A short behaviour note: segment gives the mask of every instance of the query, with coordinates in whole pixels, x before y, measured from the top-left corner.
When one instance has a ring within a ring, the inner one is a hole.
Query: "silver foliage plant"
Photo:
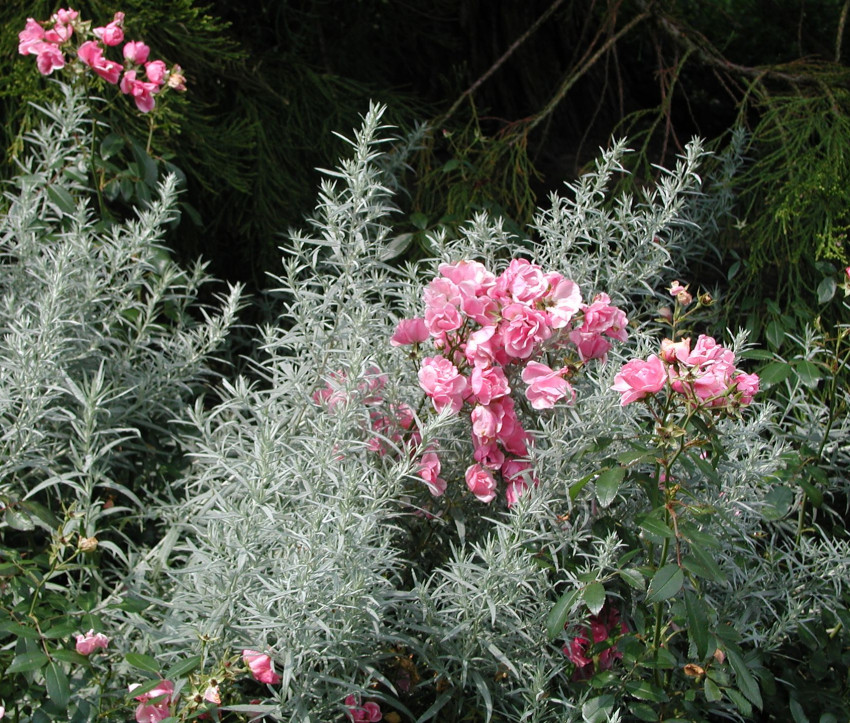
[[[614,581],[643,505],[638,487],[626,478],[606,510],[600,510],[592,478],[612,455],[632,452],[646,425],[637,404],[622,408],[610,385],[623,360],[657,350],[660,330],[650,317],[674,275],[671,265],[699,235],[691,219],[701,214],[700,143],[692,142],[675,168],[662,174],[657,187],[638,198],[611,198],[607,190],[620,169],[626,145],[616,142],[589,173],[537,215],[533,243],[507,234],[499,220],[477,215],[457,239],[437,233],[431,240],[439,257],[416,269],[387,266],[393,208],[382,148],[389,138],[377,106],[371,108],[351,142],[352,155],[324,180],[310,230],[290,233],[277,286],[280,312],[277,322],[261,330],[261,352],[246,375],[219,384],[215,401],[197,401],[182,437],[192,463],[157,514],[174,530],[154,552],[160,563],[148,575],[163,590],[160,628],[146,631],[144,644],[167,664],[189,650],[201,650],[208,669],[249,649],[270,653],[282,681],[245,693],[264,700],[249,709],[288,721],[345,720],[347,696],[369,699],[409,720],[501,720],[508,721],[619,720],[622,699],[603,700],[571,679],[562,635],[551,641],[545,625],[556,599],[594,580],[605,581],[612,600],[621,596]],[[531,455],[541,484],[528,490],[509,511],[500,498],[486,507],[465,490],[463,471],[472,458],[466,419],[433,411],[417,382],[417,364],[388,342],[398,320],[420,314],[422,290],[440,263],[476,258],[495,273],[520,254],[577,281],[586,299],[603,290],[628,311],[630,341],[612,350],[606,364],[586,369],[576,386],[577,400],[528,419],[537,439]],[[777,431],[771,410],[755,404],[744,420],[725,420],[717,430],[725,452],[712,474],[722,495],[704,480],[693,482],[717,507],[699,524],[725,574],[701,588],[715,626],[742,619],[743,645],[771,645],[816,611],[827,590],[811,591],[799,610],[783,607],[794,568],[770,565],[754,537],[763,538],[763,508],[787,445]],[[383,430],[383,454],[375,453],[370,415],[377,389],[387,410],[409,404],[423,439],[411,455],[401,428]],[[435,500],[417,475],[418,456],[433,439],[439,441],[448,491]],[[720,716],[737,717],[749,703],[717,699],[706,704]],[[570,602],[568,620],[588,618],[581,595]],[[223,705],[239,700],[235,691],[222,687]],[[801,544],[793,556],[822,554]]]
[[[177,450],[171,425],[210,373],[212,355],[222,347],[240,304],[240,289],[232,287],[215,310],[198,304],[199,288],[210,281],[200,264],[186,271],[172,261],[162,243],[167,225],[173,220],[177,190],[174,176],[162,181],[158,198],[129,222],[105,224],[90,205],[91,127],[88,103],[79,92],[63,86],[63,102],[44,109],[45,121],[27,139],[29,149],[19,173],[4,192],[0,234],[0,413],[0,496],[6,509],[4,523],[25,530],[38,525],[51,534],[68,515],[68,531],[92,538],[116,516],[142,513],[149,505],[148,492],[156,493],[159,465],[174,464]],[[126,563],[126,543],[103,538],[102,545]]]

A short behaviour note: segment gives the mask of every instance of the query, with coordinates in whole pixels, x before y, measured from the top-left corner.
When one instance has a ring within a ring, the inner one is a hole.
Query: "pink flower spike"
[[[104,649],[108,646],[109,639],[101,633],[94,633],[93,629],[84,634],[80,634],[76,636],[76,651],[81,654],[87,656],[100,647]]]
[[[250,670],[254,678],[260,682],[268,684],[276,684],[280,682],[282,678],[273,671],[273,664],[270,657],[257,651],[247,649],[243,651],[243,660]]]
[[[123,48],[123,55],[125,59],[133,63],[141,65],[147,62],[150,50],[149,46],[139,41],[130,41],[125,44]]]
[[[100,39],[106,46],[115,46],[124,41],[124,33],[122,27],[124,19],[124,12],[116,12],[112,21],[104,27],[99,27],[92,30],[93,34]]]

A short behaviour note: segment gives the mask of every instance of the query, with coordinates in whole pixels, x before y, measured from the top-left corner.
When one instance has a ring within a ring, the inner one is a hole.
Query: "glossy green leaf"
[[[42,668],[49,660],[46,654],[40,651],[35,650],[21,653],[14,658],[6,670],[6,674],[28,672]]]
[[[74,198],[68,190],[59,185],[52,185],[47,188],[47,198],[64,213],[72,215],[76,212],[76,204]]]
[[[667,696],[662,689],[651,684],[647,681],[633,680],[626,682],[625,686],[628,693],[636,698],[640,700],[645,700],[655,702],[662,702],[667,700]]]
[[[785,337],[786,331],[782,323],[778,320],[772,320],[767,326],[765,330],[765,337],[772,347],[778,349],[782,344]]]
[[[722,692],[716,683],[707,677],[704,683],[704,689],[706,700],[712,703],[722,701]]]
[[[762,385],[768,387],[783,381],[789,377],[793,368],[786,362],[775,361],[768,364],[759,372],[759,377]]]
[[[143,670],[157,674],[159,674],[160,666],[158,662],[151,656],[143,654],[130,652],[125,655],[125,661],[131,666]]]
[[[615,498],[625,474],[625,468],[618,466],[613,468],[603,471],[595,481],[596,495],[597,499],[602,507],[606,508],[612,503]]]
[[[732,647],[727,647],[726,652],[727,658],[736,675],[737,686],[741,692],[752,704],[761,709],[763,705],[762,698],[758,683],[755,677],[749,669],[745,661],[738,651]]]
[[[656,517],[648,515],[638,519],[638,525],[650,538],[654,538],[654,541],[661,542],[666,538],[671,539],[675,537],[674,531],[664,522]]]
[[[688,636],[690,640],[694,645],[697,651],[697,655],[700,660],[707,658],[709,643],[708,617],[704,602],[697,596],[686,590],[684,594],[685,603],[688,621]]]
[[[647,597],[647,602],[653,603],[662,601],[670,598],[677,594],[682,588],[684,581],[684,575],[681,568],[676,563],[670,563],[657,570],[650,582]]]
[[[627,569],[618,570],[618,574],[622,580],[632,588],[642,591],[645,589],[645,580],[642,574],[637,570],[629,568]]]
[[[67,676],[59,663],[55,661],[50,661],[44,671],[45,682],[48,695],[53,702],[62,709],[66,709],[70,698],[70,685]]]
[[[603,584],[599,582],[594,582],[585,587],[582,593],[582,598],[592,615],[597,615],[602,609],[605,603],[606,594],[605,589]]]
[[[571,589],[564,593],[555,604],[547,617],[546,628],[550,640],[554,639],[562,633],[568,616],[573,604],[581,592],[581,589]]]
[[[817,287],[817,299],[819,304],[824,304],[830,301],[834,296],[837,289],[837,284],[834,277],[830,276],[823,279]]]
[[[173,680],[182,677],[195,670],[200,666],[201,660],[201,655],[196,655],[175,664],[168,669],[163,677]]]

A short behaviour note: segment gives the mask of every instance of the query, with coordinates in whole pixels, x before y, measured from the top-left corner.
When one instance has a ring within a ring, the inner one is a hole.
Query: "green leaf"
[[[690,550],[690,555],[683,557],[683,564],[687,569],[698,577],[710,580],[714,582],[725,582],[726,578],[725,574],[711,554],[705,549],[697,545],[691,545]]]
[[[590,473],[571,485],[569,489],[569,493],[571,501],[575,501],[581,491],[586,485],[595,475],[595,473]]]
[[[420,212],[416,212],[410,215],[410,221],[412,225],[421,230],[425,230],[428,225],[428,217],[424,214]]]
[[[65,649],[60,649],[51,651],[51,655],[54,659],[77,666],[84,666],[88,664],[88,658],[73,650]]]
[[[642,591],[645,589],[645,581],[643,575],[637,570],[629,568],[618,570],[618,573],[621,579],[632,588]]]
[[[606,694],[586,701],[582,707],[582,716],[584,723],[607,723],[611,716],[613,709],[615,700],[612,695]]]
[[[67,708],[70,697],[70,686],[67,676],[61,666],[55,661],[50,661],[45,669],[44,674],[47,692],[51,700],[63,710]]]
[[[771,386],[783,381],[790,376],[792,369],[790,365],[786,362],[775,361],[768,364],[759,372],[759,377],[762,384],[766,386]]]
[[[606,595],[604,585],[599,582],[593,582],[583,589],[582,598],[592,615],[597,615],[602,609],[605,603]]]
[[[657,542],[661,542],[666,538],[671,539],[675,537],[674,531],[664,522],[656,517],[647,515],[638,519],[638,524],[643,531],[650,537],[651,541]]]
[[[795,371],[801,382],[809,388],[815,388],[822,377],[821,369],[813,362],[806,360],[798,360],[793,362]]]
[[[704,689],[706,700],[711,703],[718,702],[722,699],[723,696],[721,691],[717,684],[707,677],[704,683]]]
[[[698,659],[703,660],[707,657],[709,644],[708,621],[707,613],[703,601],[692,593],[686,590],[684,595],[688,621],[688,635],[690,640],[696,648]]]
[[[78,623],[74,620],[65,620],[51,626],[43,632],[43,637],[53,639],[66,637],[78,629]]]
[[[452,698],[452,693],[448,691],[441,694],[439,698],[417,719],[417,723],[423,723],[435,717],[440,711]],[[228,706],[228,710],[234,710],[238,712],[237,707],[233,706]],[[254,712],[251,710],[247,710],[250,706],[244,706],[246,713]],[[272,706],[268,706],[270,712],[275,708]]]
[[[45,665],[49,660],[46,654],[40,651],[28,651],[20,654],[16,656],[6,670],[6,674],[15,673],[27,672],[39,669]]]
[[[752,715],[752,707],[745,697],[737,690],[732,688],[726,689],[726,693],[730,699],[736,706],[742,715],[747,719],[751,719]]]
[[[124,140],[118,135],[114,133],[109,133],[102,141],[100,145],[100,155],[103,160],[107,159],[119,152],[124,145]]]
[[[7,507],[4,516],[4,521],[11,527],[16,530],[27,532],[34,530],[35,526],[30,516],[23,511],[20,511]]]
[[[69,191],[63,187],[58,185],[52,185],[47,188],[47,195],[50,201],[64,213],[72,215],[76,212],[76,204],[73,197]]]
[[[773,348],[778,349],[784,340],[786,331],[781,321],[777,320],[773,320],[766,326],[765,335],[767,340]]]
[[[646,700],[656,702],[662,702],[668,699],[663,690],[652,685],[646,681],[633,680],[626,682],[625,687],[629,694],[641,700]]]
[[[117,606],[118,609],[128,612],[134,613],[138,613],[143,611],[149,607],[149,603],[143,599],[131,596],[128,596],[121,601]]]
[[[133,667],[157,674],[159,675],[160,667],[157,661],[151,656],[143,654],[130,652],[125,655],[126,662]]]
[[[175,664],[168,669],[163,677],[173,680],[184,676],[198,668],[201,662],[201,655],[196,655]]]
[[[761,710],[763,705],[762,698],[757,680],[747,666],[743,658],[737,650],[731,646],[726,648],[727,657],[731,666],[735,672],[737,685],[743,695],[752,703]]]
[[[819,489],[807,481],[802,479],[799,482],[805,493],[807,498],[808,498],[814,507],[819,508],[823,505],[823,494]]]
[[[684,582],[684,574],[679,566],[674,563],[670,563],[657,570],[650,582],[646,600],[651,603],[658,602],[671,598],[681,590]]]
[[[788,487],[781,485],[777,485],[770,490],[765,496],[766,505],[763,509],[762,514],[766,520],[774,521],[782,519],[789,513],[794,502],[794,492]]]
[[[607,508],[615,498],[625,474],[625,468],[619,466],[603,471],[595,481],[596,495],[600,505],[604,508]]]
[[[638,720],[650,722],[658,722],[658,716],[653,709],[653,708],[644,703],[637,702],[630,705],[630,711]]]
[[[796,698],[790,696],[789,703],[789,708],[794,721],[794,723],[811,723],[806,715],[804,710]]]
[[[546,624],[548,636],[551,641],[561,634],[566,623],[568,614],[581,591],[580,589],[571,589],[564,593],[556,603],[548,615]]]
[[[834,277],[825,277],[820,283],[817,288],[817,299],[819,304],[824,304],[830,301],[834,296],[837,288],[837,284]]]

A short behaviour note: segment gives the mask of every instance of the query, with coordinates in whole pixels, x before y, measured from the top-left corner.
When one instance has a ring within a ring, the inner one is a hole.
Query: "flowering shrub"
[[[526,459],[531,438],[516,413],[516,400],[510,395],[521,379],[525,386],[525,398],[534,410],[550,409],[561,399],[573,400],[575,395],[570,381],[591,358],[605,360],[611,345],[608,339],[626,340],[627,316],[602,292],[589,304],[584,304],[577,284],[556,272],[545,273],[541,267],[524,259],[514,259],[498,277],[476,260],[439,265],[439,275],[424,288],[425,316],[400,320],[389,342],[394,346],[414,346],[414,358],[424,340],[429,339],[439,354],[422,358],[418,373],[419,384],[437,412],[447,409],[454,415],[469,408],[475,463],[466,468],[464,481],[477,500],[488,504],[496,498],[496,473],[503,479],[508,507],[514,504],[533,477]],[[437,450],[431,445],[419,473],[433,495],[444,493],[446,484],[437,477],[441,468]],[[539,359],[560,361],[556,370]]]
[[[118,85],[122,93],[131,97],[139,111],[148,114],[155,106],[155,95],[168,88],[178,91],[186,91],[185,78],[179,65],[175,65],[169,70],[163,60],[149,60],[150,47],[139,41],[128,41],[122,46],[123,62],[106,58],[107,48],[120,45],[124,40],[124,12],[116,12],[112,21],[102,27],[91,28],[91,22],[82,20],[78,12],[72,9],[60,9],[47,21],[41,22],[29,17],[25,28],[19,34],[18,52],[23,55],[35,55],[38,69],[43,75],[49,75],[55,70],[65,68],[68,62],[81,64],[112,85]],[[140,79],[143,71],[146,80]]]

